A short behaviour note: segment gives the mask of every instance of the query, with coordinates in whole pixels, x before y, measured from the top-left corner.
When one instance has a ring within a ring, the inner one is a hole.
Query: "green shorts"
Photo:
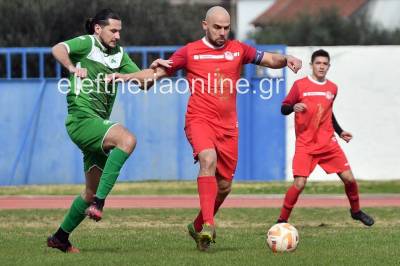
[[[68,114],[65,124],[66,124],[67,131],[71,139],[79,148],[83,152],[84,170],[85,172],[89,171],[93,166],[96,166],[102,170],[104,168],[108,155],[103,149],[103,142],[106,135],[110,128],[117,124],[117,123],[95,117],[89,118],[77,118]]]

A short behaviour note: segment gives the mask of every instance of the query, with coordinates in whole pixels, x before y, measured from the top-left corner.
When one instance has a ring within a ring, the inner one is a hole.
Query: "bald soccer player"
[[[194,221],[188,225],[189,234],[195,240],[198,250],[207,251],[216,238],[214,217],[220,207],[231,190],[231,186],[237,164],[238,152],[238,124],[236,108],[237,82],[240,77],[242,65],[250,63],[276,69],[288,66],[295,74],[301,67],[301,61],[295,57],[259,51],[252,47],[236,40],[228,40],[231,25],[229,13],[222,7],[216,6],[209,9],[202,24],[205,35],[202,39],[189,43],[175,52],[171,57],[172,64],[170,68],[157,67],[155,72],[151,75],[147,72],[140,72],[129,74],[116,74],[114,78],[119,78],[124,80],[154,78],[160,78],[173,75],[178,69],[185,69],[187,73],[187,79],[191,90],[191,94],[188,104],[185,122],[185,132],[188,140],[192,146],[194,159],[200,163],[200,168],[197,179],[200,204],[201,209]]]

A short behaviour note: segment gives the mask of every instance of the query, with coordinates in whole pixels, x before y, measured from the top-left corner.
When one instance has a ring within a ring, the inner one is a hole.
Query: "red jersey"
[[[176,71],[184,67],[187,72],[187,79],[191,93],[187,108],[186,117],[187,121],[197,118],[205,119],[215,127],[237,134],[236,93],[237,95],[236,82],[240,78],[241,66],[248,63],[255,62],[257,53],[256,49],[252,47],[235,40],[228,40],[223,47],[215,47],[207,41],[205,37],[203,39],[190,43],[176,51],[171,57],[172,62],[172,67],[167,70],[168,75],[172,75]]]
[[[334,135],[334,129],[332,123],[332,110],[333,102],[337,94],[337,87],[333,82],[326,80],[323,82],[319,82],[312,79],[312,77],[308,76],[295,82],[292,87],[289,93],[284,100],[283,104],[294,106],[297,103],[304,103],[307,107],[306,111],[299,113],[295,113],[296,149],[305,149],[306,152],[316,154],[329,151],[335,147],[334,143],[338,143]]]

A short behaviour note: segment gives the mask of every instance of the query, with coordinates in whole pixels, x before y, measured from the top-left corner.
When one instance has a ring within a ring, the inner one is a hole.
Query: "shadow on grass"
[[[97,252],[106,253],[121,253],[126,252],[126,250],[118,247],[101,247],[97,248],[97,247],[95,248],[80,248],[80,252],[83,253],[99,253]]]

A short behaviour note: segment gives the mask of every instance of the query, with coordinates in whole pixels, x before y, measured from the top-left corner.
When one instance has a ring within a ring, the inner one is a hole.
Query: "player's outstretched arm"
[[[71,73],[76,73],[74,74],[78,77],[85,78],[87,77],[87,70],[84,68],[76,68],[71,61],[66,47],[62,43],[58,43],[58,44],[52,47],[52,53],[56,60]]]
[[[119,73],[115,73],[107,75],[106,82],[114,81],[118,82],[119,81],[127,82],[131,81],[138,84],[142,90],[146,90],[150,88],[156,80],[167,76],[167,72],[166,72],[165,68],[169,68],[171,64],[170,60],[157,59],[151,64],[149,69],[145,69],[137,72],[125,74]]]
[[[110,74],[106,76],[106,82],[133,82],[134,84],[138,84],[141,89],[143,90],[147,90],[151,88],[157,76],[157,72],[155,70],[151,69],[143,69],[145,70],[138,71],[138,72],[125,74],[121,73],[116,73]]]
[[[296,73],[301,69],[302,65],[302,61],[299,59],[293,56],[289,55],[283,55],[275,53],[265,52],[264,51],[263,57],[261,60],[260,65],[271,68],[276,69],[282,68],[286,66],[287,66],[295,73]]]
[[[134,81],[140,84],[144,83],[146,81],[152,80],[154,81],[163,77],[167,76],[167,74],[164,68],[158,67],[155,69],[146,69],[133,73],[126,74],[118,73],[111,74],[107,75],[108,80],[123,81]]]

